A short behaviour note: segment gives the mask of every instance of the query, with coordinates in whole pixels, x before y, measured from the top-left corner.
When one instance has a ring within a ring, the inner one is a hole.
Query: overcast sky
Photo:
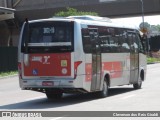
[[[130,18],[126,18],[112,19],[113,22],[124,23],[122,24],[130,25],[135,27],[139,27],[139,24],[142,23],[142,17],[134,17]],[[160,15],[156,15],[154,16],[146,16],[144,17],[144,21],[149,23],[151,25],[156,25],[160,24]]]

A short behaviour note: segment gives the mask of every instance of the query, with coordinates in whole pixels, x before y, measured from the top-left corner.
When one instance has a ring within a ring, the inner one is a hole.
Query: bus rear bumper
[[[63,87],[74,87],[74,80],[22,80],[21,85],[22,83],[21,88],[25,87],[23,88],[28,87],[43,87],[41,88],[45,87],[46,89],[46,87],[50,88],[54,87],[52,88]]]
[[[22,90],[32,90],[41,92],[45,92],[47,90],[60,90],[64,92],[65,93],[85,93],[90,92],[84,88],[83,85],[84,84],[79,84],[83,81],[81,81],[83,76],[78,76],[76,77],[80,79],[70,79],[72,78],[66,79],[40,79],[42,80],[38,79],[20,79],[20,86]],[[78,85],[77,83],[78,81]]]

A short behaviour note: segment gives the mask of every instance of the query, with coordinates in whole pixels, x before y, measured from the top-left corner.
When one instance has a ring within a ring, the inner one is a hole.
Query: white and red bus
[[[106,97],[108,94],[108,89],[109,87],[133,84],[133,88],[137,89],[141,88],[142,83],[145,79],[146,73],[146,57],[144,47],[141,40],[138,30],[133,28],[120,25],[113,23],[109,20],[104,18],[99,17],[87,16],[74,16],[66,18],[56,18],[44,19],[29,21],[24,22],[22,28],[19,42],[18,57],[19,81],[21,89],[26,90],[32,90],[42,92],[44,92],[49,99],[62,97],[63,93],[83,93],[96,92],[99,97]]]

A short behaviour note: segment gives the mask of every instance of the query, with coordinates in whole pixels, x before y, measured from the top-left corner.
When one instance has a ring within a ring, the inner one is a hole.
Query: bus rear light
[[[18,66],[19,78],[22,79],[22,67],[20,62],[19,61]]]
[[[78,67],[82,62],[83,61],[77,61],[75,62],[74,63],[74,77],[75,79],[77,75],[77,71]]]

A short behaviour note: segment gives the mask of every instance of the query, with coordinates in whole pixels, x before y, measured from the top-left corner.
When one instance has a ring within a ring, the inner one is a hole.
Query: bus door
[[[139,74],[139,59],[138,50],[138,46],[136,38],[136,34],[134,33],[128,33],[128,36],[130,44],[130,51],[131,49],[130,54],[130,83],[134,83],[137,82]]]
[[[92,76],[91,87],[91,91],[93,91],[100,90],[101,80],[101,52],[100,43],[98,35],[98,29],[96,28],[90,28],[89,31],[91,43],[92,48],[91,46],[92,51],[91,49],[92,53]]]

